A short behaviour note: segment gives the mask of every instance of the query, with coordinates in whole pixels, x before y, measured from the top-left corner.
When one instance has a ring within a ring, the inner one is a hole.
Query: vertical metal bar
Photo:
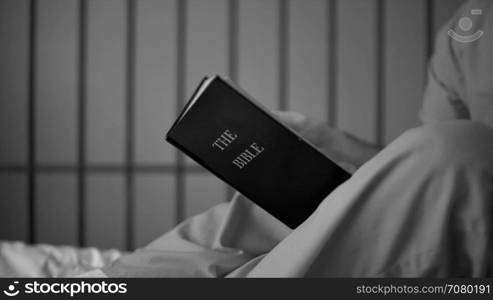
[[[229,76],[232,81],[236,82],[238,79],[238,36],[239,32],[238,15],[238,0],[229,0],[228,15],[229,15],[228,22],[228,29],[229,27],[228,36],[228,52],[229,56],[228,69]]]
[[[337,0],[329,0],[327,4],[327,28],[328,36],[327,40],[328,44],[327,46],[328,52],[327,72],[328,80],[327,88],[328,106],[328,125],[332,127],[337,127],[337,100],[338,102],[337,79],[338,67],[337,60],[338,52],[337,21],[338,23],[337,14]]]
[[[27,120],[28,134],[28,139],[27,143],[28,147],[28,201],[27,205],[29,218],[29,236],[28,234],[29,243],[33,243],[37,242],[36,229],[36,163],[36,89],[36,76],[37,68],[36,53],[37,49],[36,36],[37,14],[37,0],[31,0],[29,7],[29,20],[28,45],[29,49],[28,53],[29,57],[28,72],[28,116]]]
[[[239,32],[239,13],[238,0],[230,0],[228,10],[228,26],[229,30],[228,35],[228,55],[229,53],[228,70],[229,76],[232,81],[236,83],[238,82],[238,54]],[[226,202],[233,197],[234,191],[233,187],[227,186],[226,191]]]
[[[279,0],[279,110],[287,110],[289,105],[288,92],[287,93],[289,74],[289,66],[288,62],[289,54],[289,27],[289,0]]]
[[[177,103],[176,107],[178,115],[185,102],[185,88],[186,50],[186,30],[187,16],[186,12],[187,6],[187,0],[177,0],[177,32],[176,36],[177,54],[176,75],[177,81]],[[184,216],[185,208],[185,181],[184,166],[185,162],[183,154],[177,150],[176,155],[176,223],[181,222]]]
[[[426,41],[426,54],[428,59],[431,57],[434,45],[434,30],[435,26],[434,21],[435,23],[434,16],[435,8],[434,3],[435,5],[434,0],[425,0],[426,2],[426,24],[425,28],[426,32],[425,31]],[[424,69],[427,70],[427,68]]]
[[[385,47],[384,43],[386,42],[385,31],[385,20],[386,16],[385,11],[385,0],[377,0],[376,5],[376,27],[377,31],[376,44],[376,88],[375,92],[377,109],[376,110],[377,114],[376,119],[376,141],[377,145],[382,146],[384,145],[385,131],[385,59]]]
[[[126,152],[125,150],[126,164],[125,180],[126,186],[126,227],[127,235],[126,246],[128,250],[132,250],[135,244],[134,230],[135,226],[134,211],[135,213],[134,169],[135,157],[134,150],[135,128],[134,112],[135,108],[135,72],[136,50],[136,4],[135,0],[127,0],[127,28],[126,51]]]
[[[86,229],[85,225],[86,203],[86,125],[86,108],[87,96],[86,92],[87,84],[87,17],[88,5],[87,0],[79,0],[79,40],[78,79],[78,160],[77,173],[78,213],[78,240],[79,246],[86,246]]]

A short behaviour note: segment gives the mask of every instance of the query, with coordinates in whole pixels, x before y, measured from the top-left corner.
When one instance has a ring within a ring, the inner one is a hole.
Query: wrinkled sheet
[[[96,275],[143,277],[225,277],[422,277],[491,276],[493,268],[492,257],[493,252],[491,223],[493,190],[493,130],[479,123],[467,121],[454,121],[425,126],[408,131],[358,170],[352,177],[329,195],[308,220],[293,231],[239,194],[230,202],[219,205],[204,213],[187,220],[147,246],[121,258],[99,271]]]
[[[116,250],[101,250],[94,248],[79,248],[66,246],[38,245],[27,245],[21,242],[0,241],[0,277],[70,277],[91,270],[100,268],[112,262],[123,254]]]

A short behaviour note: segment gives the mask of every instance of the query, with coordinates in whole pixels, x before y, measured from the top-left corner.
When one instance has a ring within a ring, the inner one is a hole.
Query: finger
[[[272,113],[278,117],[280,121],[289,127],[298,132],[303,130],[305,128],[308,118],[302,114],[296,112],[290,111],[275,111]]]

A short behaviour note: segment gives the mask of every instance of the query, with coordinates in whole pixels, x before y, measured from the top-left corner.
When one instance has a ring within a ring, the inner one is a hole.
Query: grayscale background
[[[130,249],[144,245],[182,220],[227,199],[229,192],[223,183],[178,153],[164,141],[164,135],[181,107],[203,75],[216,73],[230,77],[269,108],[294,110],[322,120],[369,140],[386,144],[408,128],[417,125],[427,61],[432,50],[435,31],[463,1],[457,0],[128,0],[0,0],[0,240],[22,240],[28,242]]]

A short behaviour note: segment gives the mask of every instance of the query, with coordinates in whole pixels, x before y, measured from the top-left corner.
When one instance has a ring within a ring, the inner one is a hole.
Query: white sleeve
[[[422,122],[426,124],[441,121],[460,119],[470,119],[470,115],[468,105],[464,77],[464,71],[460,62],[461,48],[457,48],[457,43],[447,33],[449,29],[457,27],[458,20],[469,6],[466,2],[447,23],[443,25],[437,33],[434,45],[434,52],[430,60],[428,70],[428,77],[423,99],[423,103],[420,115]]]
[[[423,98],[423,102],[420,114],[420,118],[423,124],[426,124],[435,122],[459,119],[470,119],[470,115],[469,110],[464,102],[459,97],[456,93],[446,87],[437,77],[431,65],[428,72],[428,79]]]

